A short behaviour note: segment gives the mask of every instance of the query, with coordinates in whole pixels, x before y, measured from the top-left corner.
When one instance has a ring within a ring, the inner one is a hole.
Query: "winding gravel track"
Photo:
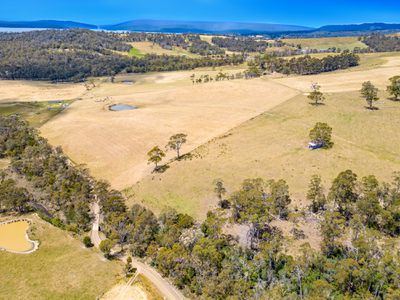
[[[153,268],[144,263],[141,262],[134,258],[132,258],[132,264],[137,270],[137,274],[141,274],[151,281],[153,285],[157,288],[159,292],[163,295],[164,299],[173,300],[180,300],[187,299],[177,289],[164,278]],[[95,218],[92,226],[91,239],[92,242],[95,247],[98,248],[102,239],[99,234],[100,212],[100,207],[97,201],[92,204],[92,210],[95,216]],[[127,257],[122,257],[121,260],[125,261]]]

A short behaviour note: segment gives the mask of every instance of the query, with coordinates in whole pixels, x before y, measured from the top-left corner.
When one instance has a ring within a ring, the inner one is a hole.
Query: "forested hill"
[[[322,37],[353,36],[357,36],[375,33],[387,33],[400,32],[400,24],[374,23],[364,23],[362,24],[338,25],[329,25],[323,26],[317,29],[305,31],[289,32],[280,32],[271,34],[272,37],[280,37],[284,36],[291,37]]]
[[[81,29],[71,29],[67,30],[52,30],[34,31],[19,33],[0,33],[0,79],[23,79],[61,81],[80,81],[92,76],[112,76],[120,72],[140,72],[186,70],[202,67],[215,67],[225,65],[240,64],[244,62],[244,57],[240,55],[226,55],[219,48],[215,49],[206,42],[202,42],[198,36],[187,36],[188,43],[182,36],[172,35],[168,36],[132,33],[128,35],[108,32],[104,32]],[[193,58],[182,56],[155,55],[149,54],[139,58],[127,56],[132,47],[128,42],[139,40],[148,40],[164,45],[175,45],[174,43],[190,46],[190,52],[199,53],[204,56]]]

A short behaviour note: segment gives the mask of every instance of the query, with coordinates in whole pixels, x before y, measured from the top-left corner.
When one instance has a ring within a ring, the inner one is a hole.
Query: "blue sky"
[[[383,0],[377,1],[310,0],[306,1],[302,0],[293,1],[289,0],[199,0],[153,0],[149,1],[129,0],[2,0],[0,6],[0,20],[34,20],[45,19],[72,20],[100,25],[111,24],[136,19],[192,20],[217,21],[242,21],[317,26],[331,24],[341,24],[371,22],[379,22],[400,23],[400,0],[387,1]]]

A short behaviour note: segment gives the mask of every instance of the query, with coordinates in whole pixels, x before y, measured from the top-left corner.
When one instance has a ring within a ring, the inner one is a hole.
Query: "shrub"
[[[90,248],[94,246],[93,245],[89,236],[85,236],[83,239],[83,242],[86,248]]]

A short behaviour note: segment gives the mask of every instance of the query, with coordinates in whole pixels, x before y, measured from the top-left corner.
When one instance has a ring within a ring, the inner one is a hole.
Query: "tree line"
[[[240,55],[227,55],[211,57],[191,58],[184,56],[157,55],[155,54],[148,54],[141,58],[132,58],[131,65],[126,68],[126,73],[138,73],[153,72],[164,71],[187,70],[191,70],[200,67],[216,67],[228,65],[238,65],[244,63],[244,57]]]
[[[369,48],[376,52],[391,52],[400,51],[400,37],[396,36],[391,36],[379,34],[372,34],[372,35],[361,38],[362,42],[369,46]]]
[[[325,72],[329,72],[341,69],[345,69],[359,65],[359,56],[355,54],[346,51],[338,55],[334,56],[330,55],[321,59],[307,55],[300,57],[288,59],[279,58],[268,55],[258,56],[253,60],[249,62],[249,71],[257,76],[262,74],[264,72],[276,72],[288,75],[293,74],[304,75],[317,74]]]
[[[215,77],[212,76],[208,74],[204,74],[199,76],[200,77],[196,77],[196,74],[192,74],[190,77],[190,81],[191,80],[193,84],[197,84],[222,81],[229,80],[241,79],[245,78],[247,79],[246,73],[244,72],[230,73],[223,72],[221,71],[215,75]]]

